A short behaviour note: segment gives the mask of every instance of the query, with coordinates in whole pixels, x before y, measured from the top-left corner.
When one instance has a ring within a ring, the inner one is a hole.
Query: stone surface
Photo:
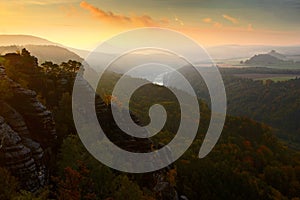
[[[46,109],[38,100],[35,92],[21,87],[21,86],[9,78],[5,73],[5,69],[0,66],[0,80],[6,82],[9,87],[9,92],[13,95],[7,99],[0,99],[0,166],[3,166],[10,170],[12,174],[18,178],[21,184],[22,189],[31,191],[35,191],[48,182],[49,171],[47,163],[51,155],[51,148],[56,138],[55,126],[51,112]]]

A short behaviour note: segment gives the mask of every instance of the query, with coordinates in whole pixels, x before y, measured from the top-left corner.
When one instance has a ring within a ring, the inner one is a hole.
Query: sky
[[[203,46],[209,46],[230,44],[249,45],[300,45],[300,0],[179,0],[132,0],[128,1],[120,0],[88,0],[84,1],[72,0],[0,0],[0,34],[22,34],[38,36],[67,46],[82,49],[92,49],[96,44],[124,31],[142,27],[160,27],[172,29],[183,33],[191,37]]]

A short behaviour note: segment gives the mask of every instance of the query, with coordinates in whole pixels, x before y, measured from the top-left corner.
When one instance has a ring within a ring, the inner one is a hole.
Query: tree
[[[14,95],[11,92],[10,86],[9,83],[5,80],[0,80],[0,100],[3,100],[11,98]]]
[[[96,198],[96,197],[95,193],[93,193],[93,183],[91,179],[89,177],[89,171],[86,167],[82,162],[78,162],[78,166],[79,170],[75,170],[70,167],[66,167],[64,173],[64,179],[58,178],[57,176],[54,180],[57,182],[58,188],[58,193],[57,195],[58,199],[65,200],[91,200]]]
[[[67,62],[63,62],[61,65],[61,66],[64,70],[74,73],[76,72],[80,69],[81,65],[81,63],[76,61],[70,60],[66,63]]]
[[[54,72],[58,72],[58,70],[59,66],[50,61],[47,61],[41,64],[43,68],[46,73]]]
[[[66,92],[67,93],[63,93],[58,105],[58,109],[57,107],[54,111],[54,117],[56,122],[60,124],[59,125],[57,128],[57,131],[59,139],[63,139],[69,134],[75,134],[76,132],[73,120],[72,109],[72,98],[70,94]]]
[[[114,190],[113,196],[115,200],[122,200],[126,199],[135,200],[140,200],[144,198],[143,195],[143,193],[137,184],[129,180],[127,176],[125,175],[119,175],[114,181],[114,187],[116,187]]]
[[[104,199],[111,196],[112,190],[111,190],[113,179],[114,181],[115,176],[110,168],[102,164],[88,153],[77,135],[68,135],[63,141],[60,151],[59,158],[57,162],[58,166],[58,173],[59,177],[63,177],[66,173],[65,170],[68,169],[69,177],[77,177],[82,175],[80,171],[80,165],[77,163],[84,163],[86,168],[88,170],[88,174],[85,175],[85,178],[89,178],[93,182],[94,186],[93,189],[95,193],[99,199]]]

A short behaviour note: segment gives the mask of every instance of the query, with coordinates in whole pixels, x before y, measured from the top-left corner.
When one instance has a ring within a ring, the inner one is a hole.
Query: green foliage
[[[256,81],[240,79],[228,78],[224,80],[227,86],[228,106],[228,112],[233,115],[240,116],[246,116],[268,124],[281,131],[277,131],[277,135],[289,142],[300,143],[300,139],[299,135],[300,127],[298,121],[300,114],[300,99],[298,94],[300,91],[300,80],[297,79],[283,82],[269,82],[266,84],[260,81]]]
[[[72,111],[72,96],[67,92],[65,93],[63,93],[59,102],[58,107],[57,107],[53,110],[55,121],[58,122],[56,128],[60,142],[64,139],[63,138],[69,134],[75,134],[76,132],[74,125]]]
[[[1,56],[0,57],[0,65],[1,65],[5,63],[5,59]]]
[[[77,135],[69,135],[63,142],[59,156],[58,165],[58,176],[54,178],[58,188],[58,196],[61,199],[87,199],[91,197],[94,199],[103,199],[111,197],[116,200],[129,199],[152,199],[150,194],[145,195],[136,182],[132,180],[130,180],[126,174],[117,175],[109,168],[103,165],[96,160],[89,154],[81,143]]]
[[[4,80],[0,80],[0,100],[3,100],[11,98],[14,95],[12,95],[10,87],[8,82]]]
[[[64,139],[60,152],[59,156],[58,165],[58,173],[59,177],[64,177],[65,169],[69,168],[73,170],[79,170],[78,162],[84,163],[89,171],[89,176],[94,184],[94,192],[100,197],[109,197],[111,193],[111,184],[115,176],[111,170],[107,167],[103,165],[90,155],[82,144],[78,136],[70,135]]]
[[[233,75],[254,74],[294,74],[296,77],[300,72],[299,70],[282,70],[266,68],[254,68],[230,69],[221,69],[226,91],[227,99],[227,114],[235,116],[246,116],[249,118],[265,123],[279,130],[274,133],[284,140],[290,143],[289,145],[294,148],[300,148],[300,135],[299,137],[300,125],[299,121],[300,113],[300,79],[295,79],[287,81],[275,82],[268,80],[264,82],[252,80],[251,79],[239,78]],[[188,69],[183,68],[181,71],[191,82],[192,87],[197,88],[197,94],[200,99],[204,99],[208,103],[210,102],[210,98],[204,82],[199,76]]]
[[[114,180],[113,184],[115,188],[112,190],[114,191],[113,195],[113,199],[118,200],[128,199],[135,200],[139,200],[143,199],[143,193],[137,184],[129,180],[127,176],[123,175],[124,176],[120,175],[115,179]]]
[[[14,200],[49,200],[49,193],[50,193],[48,189],[49,188],[43,188],[38,191],[34,193],[32,193],[28,191],[21,190],[18,194],[18,195],[15,196],[11,199]]]
[[[54,179],[57,183],[57,195],[56,195],[58,199],[78,200],[82,199],[86,200],[90,199],[94,199],[97,197],[96,196],[93,192],[93,184],[92,180],[88,177],[89,173],[89,172],[83,163],[79,163],[78,167],[78,171],[73,169],[69,167],[66,167],[64,171],[64,179],[54,178]]]
[[[297,192],[300,179],[290,175],[290,179],[284,177],[287,175],[282,175],[278,178],[270,176],[269,167],[276,166],[280,174],[285,174],[284,169],[287,167],[290,174],[296,174],[296,168],[300,163],[300,159],[299,154],[287,148],[274,136],[274,132],[270,127],[244,117],[227,117],[223,132],[219,142],[208,156],[204,159],[197,158],[204,134],[206,132],[209,121],[210,113],[208,107],[203,102],[199,101],[201,108],[201,121],[199,131],[197,137],[192,146],[176,163],[177,171],[176,185],[179,192],[185,195],[190,199],[285,199],[299,197]],[[175,97],[167,91],[164,87],[147,84],[136,91],[130,100],[130,108],[139,118],[143,124],[149,123],[148,109],[155,103],[163,105],[167,111],[168,115],[168,119],[163,131],[150,139],[156,142],[162,142],[165,144],[172,140],[178,128],[180,117],[180,113],[178,103]],[[255,104],[259,108],[259,101],[256,101],[257,96],[245,93],[255,90],[258,96],[262,91],[257,90],[258,86],[266,87],[259,82],[255,82],[249,81],[243,91],[236,93],[237,97],[233,98],[229,90],[229,98],[239,101],[239,95],[250,96],[248,102]],[[104,92],[104,96],[110,94],[111,90],[118,79],[118,75],[113,73],[108,73],[103,82],[98,89],[99,94],[104,91],[100,87],[104,85],[109,89]],[[234,88],[239,88],[243,81],[230,82],[231,78],[226,78],[224,82]],[[254,106],[249,107],[241,102],[237,102],[235,107],[239,106],[250,113]],[[120,96],[120,101],[125,100],[129,100],[125,93]],[[192,113],[194,109],[187,107]],[[199,87],[205,89],[205,85]]]
[[[272,134],[269,128],[259,123],[243,118],[227,117],[224,129],[219,142],[214,148],[212,152],[204,159],[199,159],[195,156],[198,153],[201,142],[198,138],[188,151],[176,163],[178,170],[177,184],[179,191],[186,195],[190,199],[288,199],[298,197],[298,195],[299,179],[296,175],[297,167],[300,163],[299,153],[294,152],[284,147]],[[194,189],[199,188],[200,192]]]
[[[11,53],[7,54],[4,56],[5,62],[4,64],[6,69],[6,73],[7,73],[9,77],[21,84],[22,86],[26,88],[30,88],[34,89],[39,82],[41,77],[40,74],[40,69],[38,65],[37,58],[34,58],[36,57],[30,55],[30,54],[26,49],[22,49],[22,50],[20,54],[16,53]]]

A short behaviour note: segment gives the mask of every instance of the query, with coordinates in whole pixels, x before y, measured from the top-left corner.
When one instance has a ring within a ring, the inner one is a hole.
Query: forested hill
[[[291,142],[289,146],[299,148],[300,140],[300,126],[299,122],[300,112],[300,80],[298,79],[280,82],[266,81],[268,82],[259,81],[255,81],[248,79],[243,79],[232,77],[226,77],[225,81],[228,99],[228,113],[237,116],[246,116],[270,125],[273,127],[278,129],[277,134],[286,141]]]
[[[288,142],[291,142],[289,146],[299,148],[300,142],[300,125],[299,121],[300,113],[300,79],[295,79],[281,82],[267,81],[259,81],[236,77],[232,74],[241,73],[295,73],[295,75],[299,74],[298,70],[293,71],[289,70],[274,70],[266,68],[248,68],[246,69],[221,69],[227,96],[227,106],[228,114],[235,116],[244,116],[267,124],[278,130],[275,133]],[[197,94],[199,98],[203,99],[207,102],[210,102],[210,100],[206,86],[202,78],[198,76],[191,68],[187,67],[180,70],[187,78],[196,89],[197,87]],[[178,85],[175,80],[169,80],[169,84],[174,85]]]
[[[23,45],[19,46],[15,45],[12,45],[8,46],[0,46],[0,55],[4,55],[8,53],[13,53],[20,52],[24,48],[28,49],[31,53],[33,55],[38,58],[39,64],[41,64],[46,61],[50,61],[54,63],[59,64],[63,62],[67,62],[68,60],[72,60],[80,62],[84,61],[83,60],[83,58],[82,58],[73,52],[65,48],[59,46],[53,45]]]
[[[268,53],[263,54],[259,54],[255,55],[248,59],[239,63],[243,64],[257,66],[272,66],[274,67],[279,66],[283,66],[292,67],[290,66],[296,67],[298,66],[299,68],[299,61],[297,61],[290,59],[286,56],[277,52],[274,50],[273,50]]]
[[[21,45],[19,46],[31,44],[32,45],[56,45],[56,43],[50,41],[42,38],[30,35],[15,35],[1,34],[0,37],[0,46]]]

